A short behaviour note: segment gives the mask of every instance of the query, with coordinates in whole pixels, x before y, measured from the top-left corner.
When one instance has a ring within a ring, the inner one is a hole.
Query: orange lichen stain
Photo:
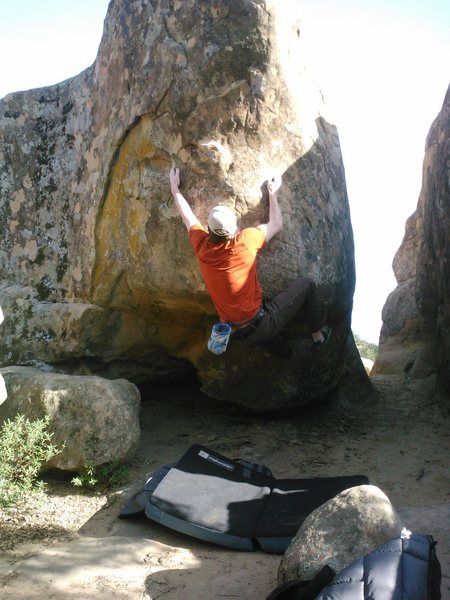
[[[107,304],[111,301],[118,278],[123,270],[130,270],[129,257],[139,259],[142,249],[142,244],[146,242],[143,226],[148,215],[148,210],[140,195],[140,179],[146,168],[150,167],[158,171],[169,171],[169,158],[151,142],[152,119],[144,116],[123,140],[110,174],[108,190],[102,208],[97,216],[96,231],[96,259],[93,271],[91,295],[94,301],[102,305]]]
[[[187,360],[195,365],[204,356],[212,319],[206,316],[213,308],[206,293],[201,295],[191,292],[171,288],[170,279],[163,269],[178,268],[172,257],[179,240],[170,238],[172,229],[164,229],[160,215],[161,190],[166,188],[169,195],[168,176],[172,159],[167,152],[156,146],[152,140],[152,117],[142,117],[123,139],[110,173],[108,186],[103,205],[98,214],[95,228],[96,258],[92,277],[91,302],[122,312],[121,328],[114,336],[113,344],[131,350],[161,347],[169,355]],[[154,254],[152,243],[156,244],[157,250],[165,254]],[[171,259],[167,261],[165,252],[168,247]]]

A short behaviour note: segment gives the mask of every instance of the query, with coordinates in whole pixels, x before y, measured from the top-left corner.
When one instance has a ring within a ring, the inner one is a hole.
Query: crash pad
[[[159,468],[147,477],[145,483],[128,501],[120,513],[122,518],[145,514],[150,519],[179,532],[210,542],[239,550],[250,551],[261,550],[272,553],[282,553],[286,550],[305,518],[315,509],[345,489],[358,485],[369,484],[368,478],[363,475],[349,475],[321,478],[275,479],[269,467],[242,459],[231,459],[201,445],[192,445],[176,462]]]

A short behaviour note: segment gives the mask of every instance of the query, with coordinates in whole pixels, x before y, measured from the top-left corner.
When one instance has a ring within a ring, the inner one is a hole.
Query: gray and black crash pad
[[[362,475],[300,479],[275,479],[268,467],[241,459],[230,459],[200,445],[192,445],[177,462],[158,469],[149,476],[144,486],[131,497],[120,513],[120,518],[145,514],[150,519],[179,532],[210,542],[227,547],[245,551],[261,550],[272,553],[284,553],[304,520],[313,510],[345,489],[369,483],[368,478]]]

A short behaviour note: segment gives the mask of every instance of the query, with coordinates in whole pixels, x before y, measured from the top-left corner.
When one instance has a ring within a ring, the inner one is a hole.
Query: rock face
[[[315,510],[303,523],[282,559],[278,574],[279,585],[295,580],[310,581],[326,564],[337,573],[352,562],[399,535],[403,528],[403,523],[385,494],[377,486],[363,485],[345,490]]]
[[[440,387],[450,395],[450,249],[449,242],[450,220],[450,86],[441,111],[432,125],[426,141],[422,187],[416,211],[407,221],[403,242],[394,259],[393,266],[398,285],[388,298],[383,309],[383,326],[381,332],[379,354],[371,374],[386,373],[407,373],[410,377],[421,378],[437,372]]]
[[[300,27],[286,5],[262,0],[161,0],[111,1],[103,34],[96,63],[76,77],[52,87],[13,94],[0,101],[0,222],[3,234],[0,255],[0,300],[6,316],[0,343],[0,364],[58,363],[63,371],[76,373],[80,366],[110,377],[127,376],[135,382],[176,375],[195,369],[207,395],[259,410],[297,406],[323,396],[338,384],[343,370],[354,288],[354,250],[342,159],[336,128],[325,120],[321,96],[306,76],[307,51],[302,44]],[[286,226],[262,253],[259,273],[267,297],[281,291],[300,273],[315,279],[334,333],[325,352],[312,353],[309,336],[300,318],[286,331],[294,351],[292,359],[283,361],[259,348],[250,350],[233,342],[220,358],[207,353],[206,342],[216,317],[169,190],[168,173],[173,163],[182,169],[182,190],[202,221],[213,203],[223,202],[235,207],[242,227],[268,218],[268,203],[262,187],[272,169],[283,174],[284,183],[279,195]]]
[[[140,437],[139,415],[140,405],[140,396],[136,386],[125,380],[110,381],[104,378],[92,376],[75,376],[44,372],[36,368],[24,367],[8,367],[2,370],[8,392],[8,398],[0,406],[0,424],[6,419],[14,419],[17,413],[25,415],[29,420],[41,419],[48,414],[50,418],[49,430],[53,432],[52,442],[60,446],[64,444],[62,452],[53,458],[47,466],[72,471],[81,471],[88,465],[96,466],[115,461],[126,461],[132,457],[137,448]]]
[[[0,372],[0,405],[5,401],[7,397],[7,393],[3,377]],[[0,326],[4,319],[3,313],[1,307],[0,308]]]

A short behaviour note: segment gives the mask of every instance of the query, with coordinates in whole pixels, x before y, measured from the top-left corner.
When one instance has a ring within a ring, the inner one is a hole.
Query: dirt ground
[[[142,438],[139,452],[132,464],[129,481],[116,492],[105,495],[79,492],[66,481],[50,480],[47,498],[40,507],[30,503],[27,513],[0,513],[0,597],[4,600],[65,599],[201,600],[230,599],[263,600],[277,584],[277,573],[281,557],[260,552],[245,553],[214,546],[169,530],[146,519],[122,520],[118,515],[126,500],[144,482],[146,474],[177,459],[193,443],[200,443],[232,458],[241,457],[268,465],[276,477],[318,477],[362,473],[386,493],[410,530],[435,536],[443,573],[442,599],[450,600],[450,432],[448,411],[432,397],[430,381],[415,387],[397,377],[372,377],[377,394],[360,403],[329,403],[279,415],[249,415],[204,397],[192,382],[171,382],[147,393],[141,412]]]

